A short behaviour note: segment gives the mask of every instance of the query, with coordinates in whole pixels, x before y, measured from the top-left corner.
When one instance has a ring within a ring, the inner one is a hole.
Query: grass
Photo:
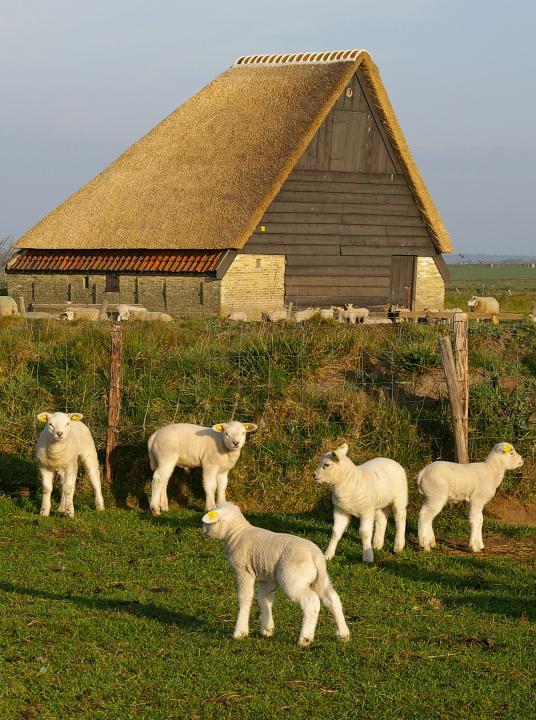
[[[301,612],[278,593],[273,611],[277,630],[271,640],[259,638],[257,608],[252,611],[251,638],[237,643],[231,637],[236,611],[236,590],[220,543],[201,540],[199,512],[178,509],[157,520],[137,511],[110,510],[100,514],[85,509],[70,520],[59,517],[40,518],[33,503],[19,504],[0,499],[0,546],[2,574],[0,584],[0,717],[7,719],[125,718],[279,718],[283,713],[293,718],[457,718],[527,718],[536,712],[531,686],[536,672],[534,652],[535,532],[486,522],[485,535],[499,536],[514,549],[514,556],[492,554],[480,558],[452,549],[467,533],[466,522],[452,509],[438,520],[437,535],[443,541],[435,552],[426,555],[415,550],[415,524],[410,523],[409,548],[398,558],[387,549],[378,553],[374,567],[361,565],[355,525],[345,534],[329,570],[343,603],[353,637],[346,646],[338,643],[325,608],[321,613],[315,645],[303,652],[296,646]],[[325,514],[276,514],[251,517],[259,525],[303,535],[325,547],[331,526]]]
[[[467,300],[474,294],[482,296],[494,296],[499,300],[502,311],[519,312],[529,313],[536,299],[536,268],[525,265],[479,265],[449,265],[450,280],[447,285],[446,302],[446,307],[459,307],[466,308]]]

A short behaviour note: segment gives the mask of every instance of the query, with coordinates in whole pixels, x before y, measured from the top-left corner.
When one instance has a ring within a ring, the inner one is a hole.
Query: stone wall
[[[429,308],[443,309],[445,300],[445,283],[432,257],[418,257],[416,267],[415,292],[414,297],[413,310],[420,311]]]
[[[106,275],[46,274],[30,274],[8,273],[8,294],[15,298],[23,296],[27,305],[34,303],[61,303],[68,302],[90,304],[101,304],[105,298],[112,304],[120,302],[140,304],[151,310],[168,312],[179,317],[202,317],[219,315],[221,281],[209,277],[197,276],[139,276],[119,275],[119,292],[106,292]]]
[[[233,311],[244,311],[250,320],[260,320],[262,311],[281,309],[284,305],[285,283],[285,255],[238,254],[227,271],[221,282],[221,311],[222,317]]]

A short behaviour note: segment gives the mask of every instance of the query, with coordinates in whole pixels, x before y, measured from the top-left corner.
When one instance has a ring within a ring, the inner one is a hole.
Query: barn
[[[414,162],[377,70],[366,50],[332,52],[245,56],[175,111],[13,244],[17,251],[6,266],[9,293],[34,304],[67,301],[88,303],[115,302],[138,303],[184,317],[217,316],[242,309],[256,319],[264,309],[276,309],[291,301],[295,307],[340,305],[346,303],[376,308],[396,303],[416,310],[443,306],[447,269],[441,254],[453,251],[448,233]]]

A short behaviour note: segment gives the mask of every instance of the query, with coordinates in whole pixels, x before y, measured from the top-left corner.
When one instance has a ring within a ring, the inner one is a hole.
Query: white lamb
[[[225,319],[229,321],[247,321],[248,319],[247,314],[244,312],[235,311],[228,314]]]
[[[37,416],[38,420],[46,424],[38,438],[35,451],[42,482],[42,496],[41,515],[46,516],[50,514],[51,495],[55,472],[62,478],[62,492],[59,510],[71,518],[74,514],[74,506],[73,501],[79,458],[85,467],[94,491],[96,510],[104,510],[104,503],[102,495],[98,459],[94,442],[89,428],[81,421],[84,416],[80,413],[44,412]]]
[[[183,423],[164,426],[151,435],[148,441],[148,448],[151,467],[153,474],[150,508],[154,515],[159,515],[161,511],[168,511],[167,485],[175,467],[192,468],[202,467],[203,485],[206,496],[206,510],[213,508],[216,503],[216,490],[218,503],[225,502],[225,492],[228,481],[228,474],[237,462],[246,439],[246,433],[258,429],[254,423],[231,422],[215,424],[212,428]]]
[[[127,321],[131,319],[138,313],[147,312],[146,308],[140,306],[136,306],[121,303],[117,305],[117,321]]]
[[[101,311],[99,307],[93,308],[77,308],[68,308],[60,314],[60,318],[70,321],[78,320],[87,321],[98,321],[100,318]]]
[[[333,320],[334,318],[334,308],[332,307],[330,308],[323,308],[319,310],[319,314],[321,318],[321,319],[328,320]]]
[[[484,462],[464,464],[441,461],[433,462],[420,471],[417,477],[418,490],[426,497],[419,514],[418,531],[419,543],[426,551],[435,546],[435,538],[432,523],[447,502],[468,502],[470,506],[469,518],[471,529],[469,546],[473,552],[480,552],[484,547],[482,538],[483,508],[494,496],[503,479],[506,470],[520,468],[523,464],[523,459],[510,443],[497,443]]]
[[[279,310],[271,311],[262,313],[262,319],[269,322],[278,322],[286,320],[288,317],[288,309],[281,309]]]
[[[297,323],[304,322],[309,320],[317,314],[318,310],[317,308],[309,307],[302,310],[295,311],[294,318]]]
[[[348,640],[350,633],[345,620],[340,598],[331,584],[321,550],[311,541],[288,534],[277,533],[253,526],[243,516],[238,506],[231,503],[225,503],[203,516],[203,533],[205,537],[224,540],[228,561],[236,577],[238,588],[239,610],[233,637],[240,640],[249,634],[249,618],[256,580],[259,586],[257,598],[260,610],[260,631],[262,636],[270,637],[275,629],[271,610],[277,584],[289,598],[301,606],[303,614],[298,646],[305,647],[311,644],[314,638],[321,602],[329,609],[336,623],[337,637],[343,641]]]
[[[495,298],[491,297],[486,297],[472,296],[467,304],[473,312],[487,313],[494,314],[499,313],[499,302]]]
[[[386,458],[376,458],[357,466],[347,457],[348,447],[346,443],[335,450],[324,455],[314,474],[315,482],[331,484],[334,509],[334,521],[331,539],[325,553],[327,561],[335,555],[336,547],[352,516],[360,517],[360,527],[359,531],[363,546],[363,562],[374,562],[373,549],[382,549],[387,523],[386,506],[393,505],[396,527],[394,551],[399,553],[405,546],[405,534],[406,510],[408,496],[406,472],[397,462]]]
[[[0,317],[10,316],[19,314],[19,310],[16,301],[12,297],[6,296],[0,296]]]

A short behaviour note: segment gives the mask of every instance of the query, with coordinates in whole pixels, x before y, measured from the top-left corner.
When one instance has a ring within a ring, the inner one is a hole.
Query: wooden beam
[[[122,357],[122,326],[118,322],[112,325],[111,336],[110,374],[109,385],[108,420],[106,439],[105,462],[105,478],[108,484],[112,484],[113,474],[113,458],[115,449],[118,443],[121,397],[121,383],[122,369],[121,365]]]
[[[466,442],[464,430],[462,401],[460,395],[451,341],[449,336],[441,336],[439,339],[439,344],[449,397],[452,416],[456,458],[457,462],[465,464],[469,462]]]
[[[468,419],[469,397],[469,380],[468,357],[468,326],[467,313],[456,312],[453,317],[454,333],[454,360],[462,408],[462,415],[465,446],[468,449]]]

